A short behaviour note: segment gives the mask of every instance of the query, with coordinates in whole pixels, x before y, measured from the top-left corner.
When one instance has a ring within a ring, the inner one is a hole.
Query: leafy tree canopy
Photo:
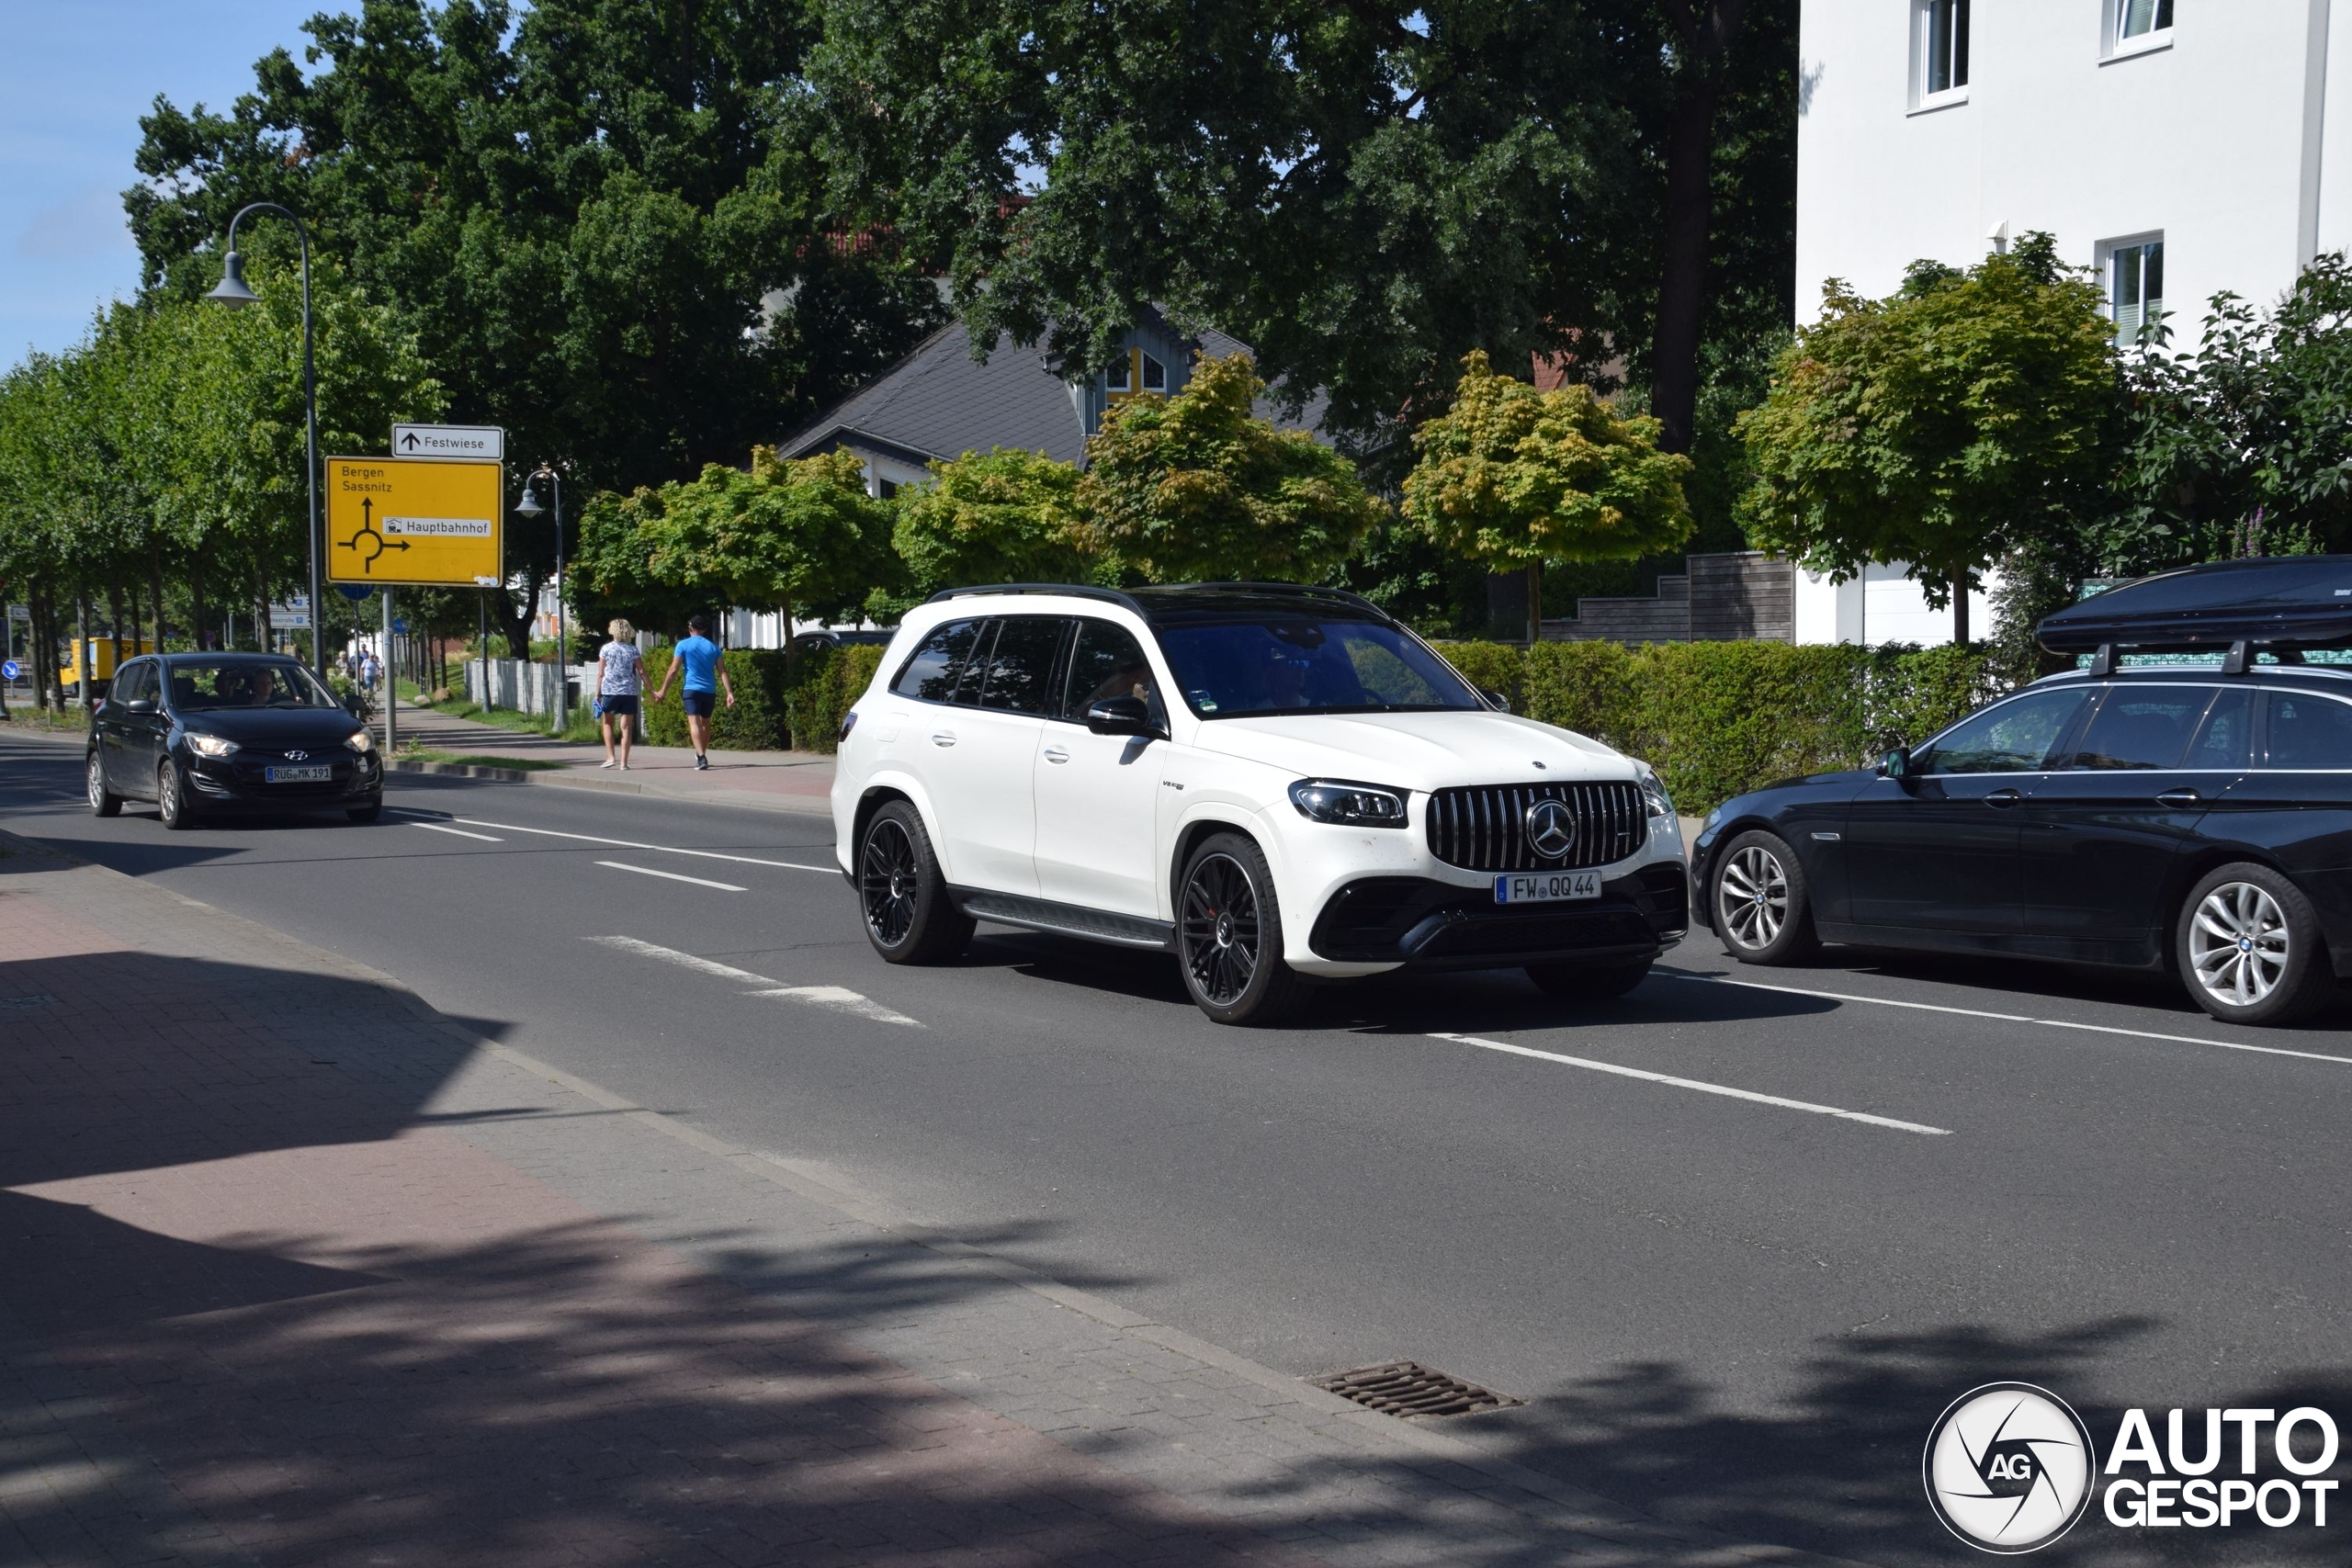
[[[1745,502],[1750,539],[1845,579],[1869,563],[1908,562],[1932,604],[1953,603],[1959,640],[1967,640],[1965,585],[1997,558],[2099,510],[2112,467],[2120,385],[2112,333],[2096,282],[2059,263],[2050,236],[2035,232],[1965,273],[1928,262],[1916,265],[1903,290],[1886,300],[1862,299],[1835,279],[1826,288],[1823,314],[1781,354],[1770,395],[1739,423],[1758,480]]]
[[[2121,482],[2129,502],[2101,565],[2137,571],[2235,552],[2352,548],[2352,264],[2339,252],[2316,259],[2276,307],[2262,312],[2231,293],[2215,297],[2197,349],[2175,353],[2155,343],[2126,364],[2132,409]]]
[[[1768,279],[1769,319],[1786,319],[1792,305],[1796,0],[1578,0],[1518,7],[1477,0],[1238,0],[1207,8],[1158,0],[1108,6],[1083,0],[820,0],[823,36],[808,69],[835,180],[951,268],[956,305],[983,345],[1006,332],[1080,367],[1105,364],[1120,333],[1156,301],[1185,326],[1216,325],[1251,343],[1262,370],[1297,397],[1328,390],[1333,427],[1363,437],[1438,404],[1460,355],[1479,345],[1523,365],[1531,353],[1564,354],[1600,376],[1623,355],[1645,368],[1665,265],[1669,142],[1689,152],[1698,176],[1679,185],[1692,263],[1677,307],[1689,314],[1746,305],[1736,280]]]
[[[1087,517],[1074,537],[1083,546],[1157,581],[1211,581],[1239,578],[1314,581],[1336,567],[1381,520],[1385,505],[1365,490],[1351,461],[1302,431],[1279,429],[1252,411],[1263,386],[1246,354],[1202,360],[1184,389],[1170,399],[1142,395],[1113,407],[1087,445],[1088,468],[1077,490]]]
[[[800,460],[779,460],[771,447],[756,447],[750,471],[712,464],[696,479],[599,497],[589,507],[578,564],[579,583],[603,604],[656,622],[674,622],[694,607],[775,606],[791,615],[854,615],[873,590],[894,582],[898,568],[889,547],[891,506],[866,494],[863,465],[852,453],[839,452]]]
[[[878,619],[894,619],[906,608],[943,588],[994,581],[1093,582],[1108,578],[1104,563],[1080,543],[1079,472],[1075,466],[1033,452],[998,447],[987,453],[967,452],[955,460],[932,462],[930,484],[899,493],[893,541],[910,581],[904,595],[884,595],[869,606]]]

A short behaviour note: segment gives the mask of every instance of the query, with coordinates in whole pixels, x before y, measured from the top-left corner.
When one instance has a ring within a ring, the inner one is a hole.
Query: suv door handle
[[[2183,786],[2159,793],[2154,798],[2160,804],[2176,808],[2184,808],[2199,803],[2201,799],[2199,792],[2191,787]]]
[[[1997,808],[2006,809],[2019,803],[2024,796],[2015,788],[2004,788],[1990,793],[1983,798],[1985,805]]]
[[[956,742],[956,737],[953,731],[934,731],[930,738],[934,745],[944,748],[952,748]]]
[[[1064,763],[1069,760],[1069,753],[1065,750],[1057,746],[1047,748],[1042,754],[1048,762]]]

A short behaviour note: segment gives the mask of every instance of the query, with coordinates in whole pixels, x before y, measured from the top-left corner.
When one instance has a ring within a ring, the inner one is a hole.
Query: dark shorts
[[[688,690],[682,693],[684,713],[689,716],[710,716],[715,712],[717,694],[716,691],[697,691]]]
[[[639,710],[639,695],[636,694],[606,694],[600,696],[602,712],[607,715],[625,716],[635,716]]]

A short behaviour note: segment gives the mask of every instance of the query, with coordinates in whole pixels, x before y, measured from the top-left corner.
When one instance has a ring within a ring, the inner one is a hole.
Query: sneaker
[[[615,761],[611,759],[607,759],[599,764],[600,769],[614,769],[616,765]]]
[[[697,754],[695,762],[695,771],[707,771],[709,765],[706,755]]]

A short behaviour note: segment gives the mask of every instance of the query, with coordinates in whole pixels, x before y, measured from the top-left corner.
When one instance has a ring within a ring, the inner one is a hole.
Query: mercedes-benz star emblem
[[[2087,1428],[2066,1403],[2046,1390],[2018,1382],[1979,1386],[1952,1403],[1931,1429],[1924,1461],[1926,1488],[1936,1517],[1962,1540],[1989,1553],[2018,1554],[2037,1551],[2062,1537],[2086,1511],[2097,1475],[2097,1461]]]
[[[288,750],[284,754],[287,761],[301,761],[306,760],[309,754],[305,750]]]
[[[1564,802],[1556,799],[1538,800],[1527,809],[1523,820],[1524,829],[1529,844],[1538,857],[1547,860],[1557,860],[1566,855],[1577,841],[1577,824],[1574,815]]]

